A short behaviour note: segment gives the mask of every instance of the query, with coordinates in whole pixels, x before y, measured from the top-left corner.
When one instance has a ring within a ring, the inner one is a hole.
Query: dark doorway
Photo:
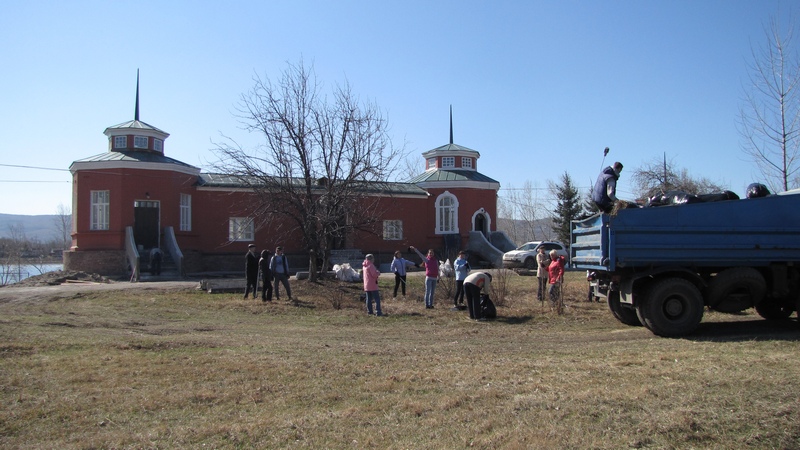
[[[481,213],[475,216],[474,225],[474,231],[479,231],[486,236],[488,232],[487,227],[487,221],[485,215]]]
[[[159,202],[155,201],[134,201],[134,237],[136,245],[148,250],[159,245]]]

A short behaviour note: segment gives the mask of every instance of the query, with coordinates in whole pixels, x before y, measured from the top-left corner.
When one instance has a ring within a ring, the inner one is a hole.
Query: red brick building
[[[70,167],[73,179],[73,224],[71,249],[63,255],[65,268],[117,275],[127,274],[138,280],[140,261],[146,261],[150,248],[159,247],[176,263],[179,274],[232,270],[241,270],[242,258],[249,244],[256,244],[259,250],[282,245],[297,269],[307,265],[309,251],[296,244],[301,240],[284,237],[278,243],[270,230],[254,229],[252,218],[235,205],[247,204],[247,197],[254,194],[228,175],[208,173],[165,155],[166,132],[139,120],[137,87],[137,106],[134,120],[109,127],[104,132],[109,142],[107,152],[74,161]],[[425,171],[407,183],[389,183],[380,195],[384,213],[380,220],[382,229],[347,236],[340,246],[375,254],[381,262],[388,262],[393,252],[413,245],[421,249],[435,248],[441,257],[467,247],[474,257],[497,264],[502,253],[497,247],[507,249],[503,233],[495,233],[498,182],[478,172],[479,152],[453,143],[451,123],[451,143],[421,154],[425,160]],[[498,239],[503,243],[495,246],[488,242]]]

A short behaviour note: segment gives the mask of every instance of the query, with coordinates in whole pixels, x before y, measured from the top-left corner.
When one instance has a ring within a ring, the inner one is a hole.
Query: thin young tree
[[[54,217],[54,224],[56,228],[56,239],[64,250],[69,249],[71,244],[72,215],[69,207],[65,206],[62,202],[57,207],[55,216]]]
[[[751,48],[752,59],[748,84],[744,86],[744,98],[739,112],[738,130],[742,139],[741,146],[744,153],[757,165],[767,185],[775,192],[785,191],[796,186],[800,167],[800,95],[797,88],[800,83],[800,58],[794,46],[794,23],[782,31],[778,20],[772,19],[769,25],[764,27],[767,42],[761,46]]]
[[[323,267],[327,266],[331,249],[355,231],[378,233],[381,214],[379,197],[385,195],[386,181],[392,178],[403,151],[393,146],[388,134],[388,122],[374,102],[361,102],[353,93],[348,83],[336,85],[328,96],[324,94],[312,67],[306,67],[301,59],[298,64],[289,64],[275,83],[267,77],[254,76],[254,87],[240,98],[238,117],[246,130],[260,134],[263,144],[248,151],[229,138],[214,149],[219,158],[214,169],[235,178],[255,194],[250,202],[241,206],[242,211],[254,217],[256,229],[267,227],[277,237],[299,233],[309,254],[310,281],[317,279],[317,255],[322,256]]]

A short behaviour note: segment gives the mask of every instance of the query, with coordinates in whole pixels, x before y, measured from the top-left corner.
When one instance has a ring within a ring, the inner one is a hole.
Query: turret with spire
[[[144,122],[140,121],[139,80],[139,71],[137,68],[136,90],[134,120],[107,127],[104,133],[109,139],[109,152],[130,151],[136,151],[164,153],[164,141],[170,134]]]

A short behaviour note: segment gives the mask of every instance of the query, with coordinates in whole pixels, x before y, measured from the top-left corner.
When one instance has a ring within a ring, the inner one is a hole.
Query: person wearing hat
[[[271,259],[269,267],[274,278],[274,292],[276,300],[280,300],[279,291],[279,285],[282,284],[286,290],[289,300],[292,300],[291,290],[288,279],[289,275],[289,271],[287,258],[284,255],[282,246],[276,247],[275,255]]]
[[[246,282],[247,283],[244,298],[247,298],[252,286],[252,294],[254,299],[256,299],[258,283],[258,258],[256,254],[256,246],[253,244],[248,244],[248,251],[246,254],[246,264],[245,268]]]

